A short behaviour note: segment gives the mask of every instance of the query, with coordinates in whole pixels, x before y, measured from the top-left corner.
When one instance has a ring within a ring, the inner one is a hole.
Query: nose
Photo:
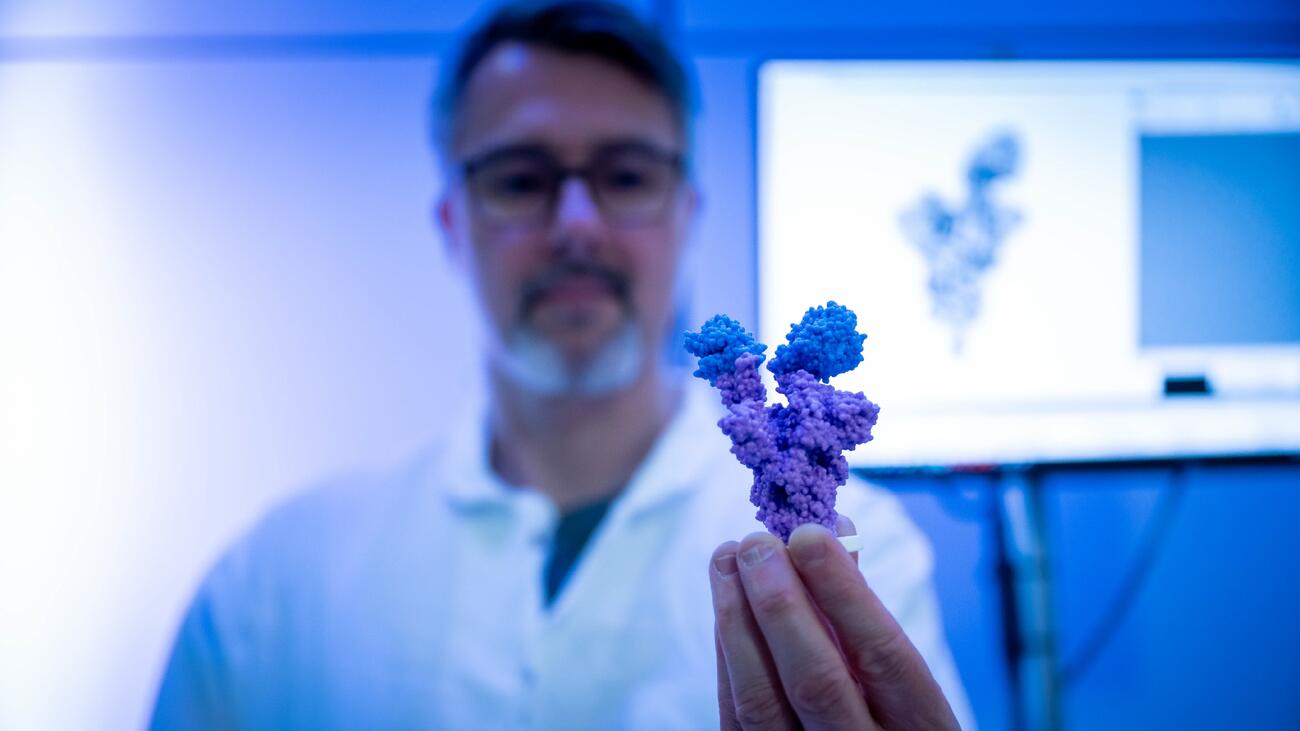
[[[563,248],[582,247],[589,247],[599,241],[604,232],[605,223],[601,212],[588,184],[580,177],[573,175],[562,181],[558,191],[552,223],[550,239],[555,246]]]

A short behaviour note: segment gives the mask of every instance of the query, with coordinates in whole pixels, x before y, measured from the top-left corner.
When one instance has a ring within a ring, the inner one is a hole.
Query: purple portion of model
[[[835,490],[847,481],[848,467],[843,453],[869,441],[880,409],[862,394],[840,391],[823,382],[860,364],[864,336],[856,332],[856,315],[832,301],[825,307],[810,308],[800,323],[792,327],[787,344],[779,346],[769,368],[777,378],[777,392],[786,397],[786,404],[766,405],[766,390],[759,375],[765,347],[733,320],[721,315],[708,320],[699,333],[686,334],[686,349],[701,359],[696,375],[716,386],[728,411],[718,424],[732,442],[732,454],[755,474],[750,499],[758,508],[756,518],[785,542],[798,525],[817,522],[835,532]]]

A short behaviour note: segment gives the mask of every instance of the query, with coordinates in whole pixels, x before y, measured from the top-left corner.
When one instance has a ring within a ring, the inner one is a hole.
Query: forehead
[[[672,151],[682,146],[668,100],[622,68],[593,56],[569,54],[520,44],[506,44],[490,53],[472,74],[465,92],[452,141],[452,153],[461,160],[503,145],[526,143],[545,145],[566,161],[578,162],[601,144],[637,139]]]

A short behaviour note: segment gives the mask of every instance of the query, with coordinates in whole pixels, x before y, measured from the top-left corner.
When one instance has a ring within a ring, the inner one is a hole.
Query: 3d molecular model
[[[695,375],[719,389],[727,413],[718,424],[732,442],[731,452],[755,474],[749,499],[759,508],[756,516],[770,532],[788,542],[791,532],[802,523],[818,523],[836,532],[836,489],[847,481],[848,465],[843,453],[869,441],[880,409],[862,394],[840,391],[827,384],[830,378],[851,370],[862,362],[862,347],[866,336],[856,332],[856,314],[832,301],[824,307],[812,307],[792,329],[768,365],[786,402],[768,405],[759,369],[767,349],[733,319],[716,314],[696,333],[686,333],[685,348],[700,359]]]

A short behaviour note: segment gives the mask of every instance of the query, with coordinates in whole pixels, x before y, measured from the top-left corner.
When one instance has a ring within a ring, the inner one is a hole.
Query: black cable
[[[1016,570],[1010,559],[1007,543],[1007,527],[1002,518],[999,502],[993,489],[994,485],[990,484],[990,498],[987,502],[987,522],[993,533],[993,571],[998,593],[998,604],[1000,612],[1003,657],[1011,704],[1011,728],[1015,731],[1025,731],[1028,727],[1023,696],[1024,690],[1021,678],[1020,663],[1025,651],[1024,642],[1020,631],[1021,621],[1016,592]]]
[[[1090,633],[1071,659],[1063,663],[1057,674],[1062,691],[1084,676],[1129,612],[1158,557],[1176,513],[1186,493],[1186,465],[1176,464],[1170,468],[1169,482],[1146,525],[1144,533],[1127,572],[1116,591],[1112,601]]]

